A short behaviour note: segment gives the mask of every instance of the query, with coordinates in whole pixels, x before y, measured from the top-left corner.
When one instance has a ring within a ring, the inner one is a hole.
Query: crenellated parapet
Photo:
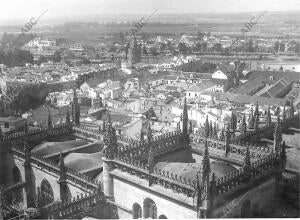
[[[260,160],[255,161],[254,163],[250,164],[249,171],[246,172],[243,168],[231,173],[216,180],[216,196],[219,196],[228,192],[232,192],[234,189],[243,184],[248,184],[255,180],[269,175],[273,173],[278,172],[279,166],[278,168],[279,161],[280,163],[280,158],[278,154],[271,154]],[[246,176],[250,178],[246,182]]]
[[[273,152],[270,148],[263,146],[257,146],[252,143],[241,143],[240,141],[239,145],[237,144],[229,144],[229,149],[230,147],[229,153],[234,153],[243,156],[246,154],[246,148],[249,147],[250,151],[250,157],[254,159],[259,159],[264,157],[272,153]],[[218,152],[223,152],[219,155],[223,157],[226,152],[226,143],[224,142],[213,139],[211,139],[199,136],[195,136],[193,140],[195,144],[199,144],[204,145],[207,140],[207,142],[208,148],[213,151],[215,150],[213,149],[220,151]],[[197,146],[194,147],[197,148]]]
[[[105,135],[105,131],[103,130],[99,130],[99,129],[86,126],[81,125],[79,126],[74,126],[73,129],[75,135],[77,135],[81,136],[85,138],[92,138],[96,139],[101,140],[103,139],[103,135]],[[138,143],[138,141],[133,139],[132,138],[121,135],[116,135],[118,140],[118,141],[122,141],[131,144]]]
[[[96,206],[99,206],[102,202],[102,204],[106,203],[105,195],[97,193],[87,193],[79,195],[76,197],[71,198],[68,200],[66,200],[54,203],[42,208],[41,213],[42,213],[42,217],[46,216],[51,219],[72,218],[73,218],[82,213],[87,212],[92,208]]]
[[[175,131],[173,132],[167,133],[160,136],[153,137],[151,141],[151,145],[153,149],[153,153],[155,157],[156,156],[175,150],[183,147],[181,136],[182,138],[182,133],[179,131]],[[118,154],[121,155],[125,155],[130,158],[132,158],[138,160],[143,160],[147,159],[149,153],[150,147],[150,143],[146,140],[144,141],[129,145],[125,147],[119,148]]]
[[[15,132],[4,136],[1,141],[7,142],[13,144],[18,144],[23,143],[24,138],[28,138],[27,139],[28,142],[32,141],[45,139],[47,138],[65,135],[71,134],[73,132],[72,125],[72,124],[67,123],[63,123],[58,125],[53,126],[50,128],[41,128],[34,130],[30,131],[30,130],[26,132],[26,131]]]
[[[152,184],[160,185],[165,188],[173,190],[179,193],[182,193],[189,197],[192,197],[194,192],[195,181],[182,176],[177,175],[165,170],[161,169],[154,168],[153,172],[149,174],[149,168],[148,164],[135,160],[124,157],[119,157],[118,160],[113,161],[115,168],[127,173],[138,176],[140,178],[149,181],[150,179]]]

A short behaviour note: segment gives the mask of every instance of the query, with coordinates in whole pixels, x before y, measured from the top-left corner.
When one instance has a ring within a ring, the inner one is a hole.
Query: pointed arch
[[[134,203],[132,209],[133,211],[132,215],[133,213],[133,219],[138,219],[142,218],[142,210],[141,206],[137,203]]]
[[[155,203],[152,199],[148,198],[147,198],[144,200],[143,209],[144,218],[149,218],[156,219],[157,217],[157,208]]]
[[[53,202],[54,200],[54,195],[53,190],[49,182],[45,179],[43,179],[41,183],[41,189],[42,205],[44,206]]]

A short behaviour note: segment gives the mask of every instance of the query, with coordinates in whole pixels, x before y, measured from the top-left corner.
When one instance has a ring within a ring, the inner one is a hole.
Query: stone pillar
[[[26,186],[25,185],[22,189],[23,199],[23,208],[25,211],[28,207],[27,198]]]
[[[102,158],[103,162],[103,187],[104,195],[110,197],[111,197],[112,200],[114,196],[114,192],[113,179],[110,173],[113,169],[113,166],[111,160],[106,159],[105,157]]]

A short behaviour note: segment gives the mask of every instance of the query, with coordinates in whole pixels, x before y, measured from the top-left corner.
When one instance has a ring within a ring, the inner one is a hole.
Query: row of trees
[[[50,61],[56,62],[60,62],[61,60],[61,55],[59,51],[55,51],[55,53],[51,56],[50,57],[40,56],[38,60],[37,59],[37,64],[40,65],[42,63]]]
[[[208,73],[212,73],[216,71],[217,65],[213,63],[212,63],[197,61],[193,61],[188,63],[182,64],[182,65],[178,67],[178,71],[179,70],[186,72],[198,72],[202,73],[204,72]]]

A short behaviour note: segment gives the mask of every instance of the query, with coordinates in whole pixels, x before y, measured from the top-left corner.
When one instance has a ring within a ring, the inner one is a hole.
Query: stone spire
[[[290,111],[289,112],[289,116],[290,118],[294,117],[295,111],[293,102],[293,98],[291,101]]]
[[[248,124],[248,128],[250,129],[254,128],[254,122],[255,120],[253,114],[253,109],[251,109],[251,112],[249,118]]]
[[[227,129],[225,135],[225,155],[227,156],[230,151],[231,134],[230,133],[229,125],[227,125]]]
[[[231,114],[231,117],[230,126],[233,131],[237,128],[237,119],[236,112],[233,110]]]
[[[205,143],[205,149],[203,158],[202,163],[202,184],[203,184],[207,181],[209,180],[209,175],[211,170],[210,169],[210,161],[209,157],[208,144],[206,140]]]
[[[242,135],[245,135],[247,131],[246,117],[245,114],[243,114],[241,126],[241,130],[240,131]]]
[[[66,119],[66,123],[69,124],[70,124],[71,120],[70,122],[70,117],[69,108],[67,108]]]
[[[208,138],[209,136],[210,131],[209,126],[208,115],[206,116],[205,127],[205,137]]]
[[[209,137],[211,137],[212,139],[213,133],[213,125],[211,120],[209,123]]]
[[[197,214],[197,218],[201,218],[201,212],[200,208],[202,207],[202,197],[201,199],[202,194],[200,178],[200,171],[198,171],[196,177],[196,192],[195,192],[197,197],[196,208]]]
[[[151,126],[149,121],[148,125],[148,129],[147,134],[148,141],[150,144],[153,140],[153,136]]]
[[[282,141],[281,126],[281,124],[279,116],[278,116],[276,125],[275,126],[274,133],[273,138],[274,136],[273,149],[276,154],[277,153],[278,153],[281,141]]]
[[[211,172],[209,155],[208,146],[208,144],[206,140],[205,143],[205,149],[203,158],[202,163],[202,179],[201,177],[202,188],[203,190],[201,195],[202,203],[202,208],[200,216],[204,218],[207,218],[210,207],[210,172]]]
[[[182,119],[182,132],[184,136],[187,136],[188,134],[188,113],[187,108],[186,97],[184,100],[184,105]]]
[[[244,177],[246,182],[249,181],[251,174],[250,175],[251,170],[251,166],[250,155],[249,147],[247,147],[245,156],[244,161],[243,167]]]
[[[258,131],[259,127],[259,116],[258,113],[255,117],[254,122],[254,131]]]
[[[114,145],[113,136],[113,132],[109,110],[108,112],[108,121],[106,123],[105,133],[104,140],[105,157],[108,159],[112,159],[113,155],[113,143]]]
[[[73,98],[74,112],[74,116],[75,124],[78,125],[80,124],[80,107],[78,103],[77,92],[76,94],[76,89],[74,89],[73,94]]]
[[[285,122],[286,120],[286,106],[285,104],[283,110],[282,121]]]
[[[266,118],[266,127],[270,127],[271,125],[271,119],[270,106],[268,106],[268,108]]]
[[[213,137],[214,139],[218,139],[218,134],[217,127],[216,123],[214,123],[213,132]]]
[[[49,110],[48,113],[48,129],[51,129],[53,127],[52,118]]]
[[[259,110],[258,99],[257,101],[254,114],[255,118],[257,116],[259,116]]]

